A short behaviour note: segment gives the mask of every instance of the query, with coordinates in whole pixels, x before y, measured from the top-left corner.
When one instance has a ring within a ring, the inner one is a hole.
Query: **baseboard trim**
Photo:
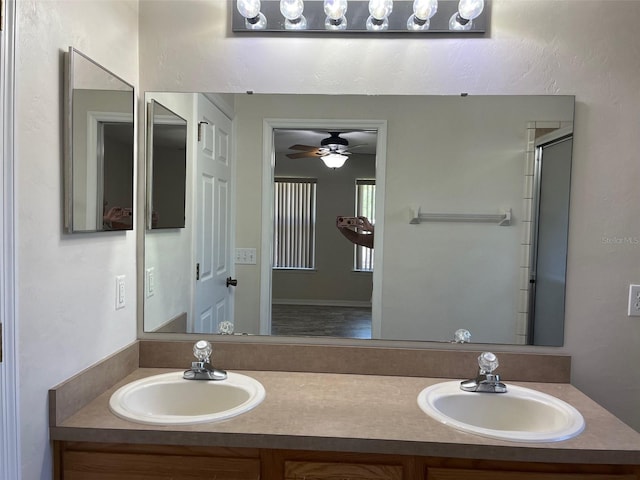
[[[307,299],[274,299],[272,299],[272,305],[289,305],[312,306],[326,306],[349,307],[371,308],[372,305],[370,301],[343,300]]]

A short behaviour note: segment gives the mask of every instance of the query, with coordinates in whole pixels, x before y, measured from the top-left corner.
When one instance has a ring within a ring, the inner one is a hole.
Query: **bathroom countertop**
[[[416,397],[423,388],[448,379],[365,375],[264,371],[239,371],[260,381],[266,389],[266,398],[260,405],[245,414],[221,422],[182,426],[160,426],[139,424],[121,419],[110,412],[108,405],[111,394],[122,385],[147,376],[169,372],[176,369],[139,368],[66,419],[56,424],[55,415],[50,430],[51,440],[99,442],[288,449],[411,455],[536,462],[640,465],[640,434],[625,424],[570,384],[507,382],[532,388],[557,397],[576,407],[585,418],[586,428],[579,436],[562,442],[542,443],[518,443],[485,438],[453,429],[430,418],[417,405]]]

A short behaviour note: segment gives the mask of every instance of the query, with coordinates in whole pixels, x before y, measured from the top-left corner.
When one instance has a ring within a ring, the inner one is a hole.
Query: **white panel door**
[[[196,183],[196,258],[195,331],[199,333],[217,333],[220,322],[227,320],[233,322],[233,286],[227,286],[227,278],[232,276],[232,269],[230,217],[231,170],[230,146],[231,120],[201,94],[198,98],[198,113],[200,137],[197,150]]]

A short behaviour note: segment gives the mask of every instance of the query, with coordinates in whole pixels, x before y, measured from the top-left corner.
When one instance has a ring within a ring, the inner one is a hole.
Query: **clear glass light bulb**
[[[258,11],[258,15],[252,18],[245,18],[245,28],[249,30],[262,30],[266,29],[267,25],[267,20],[264,14]]]
[[[465,19],[472,20],[478,17],[482,12],[484,8],[484,0],[460,0],[458,7],[458,11],[461,17]]]
[[[300,16],[293,20],[287,19],[285,20],[284,25],[286,30],[307,30],[307,21],[304,15],[300,15]]]
[[[414,0],[413,7],[414,16],[421,20],[427,20],[433,17],[437,11],[438,7],[438,0]]]
[[[366,29],[369,31],[381,31],[388,30],[389,22],[387,16],[380,20],[370,15],[367,19],[366,24]]]
[[[331,17],[327,16],[325,20],[325,30],[346,30],[348,25],[346,16],[341,17],[338,19],[332,19]]]
[[[261,4],[260,0],[238,0],[237,4],[237,8],[240,14],[247,19],[251,19],[257,17],[260,13]]]
[[[369,0],[369,12],[371,16],[375,19],[379,20],[383,20],[387,18],[391,13],[393,9],[393,0]]]
[[[450,17],[449,24],[449,30],[456,31],[466,31],[472,28],[473,21],[471,20],[466,21],[466,23],[460,23],[461,18],[458,12],[456,12]]]
[[[295,20],[301,17],[304,9],[304,4],[303,0],[280,0],[280,11],[284,18],[288,20]]]
[[[347,0],[324,0],[324,11],[329,19],[337,21],[344,17],[347,11],[348,3],[347,5]]]

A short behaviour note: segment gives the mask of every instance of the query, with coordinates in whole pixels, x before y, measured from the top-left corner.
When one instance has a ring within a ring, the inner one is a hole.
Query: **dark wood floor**
[[[322,336],[371,339],[371,308],[353,307],[319,306],[281,305],[274,305],[272,307],[272,335],[295,336]]]

